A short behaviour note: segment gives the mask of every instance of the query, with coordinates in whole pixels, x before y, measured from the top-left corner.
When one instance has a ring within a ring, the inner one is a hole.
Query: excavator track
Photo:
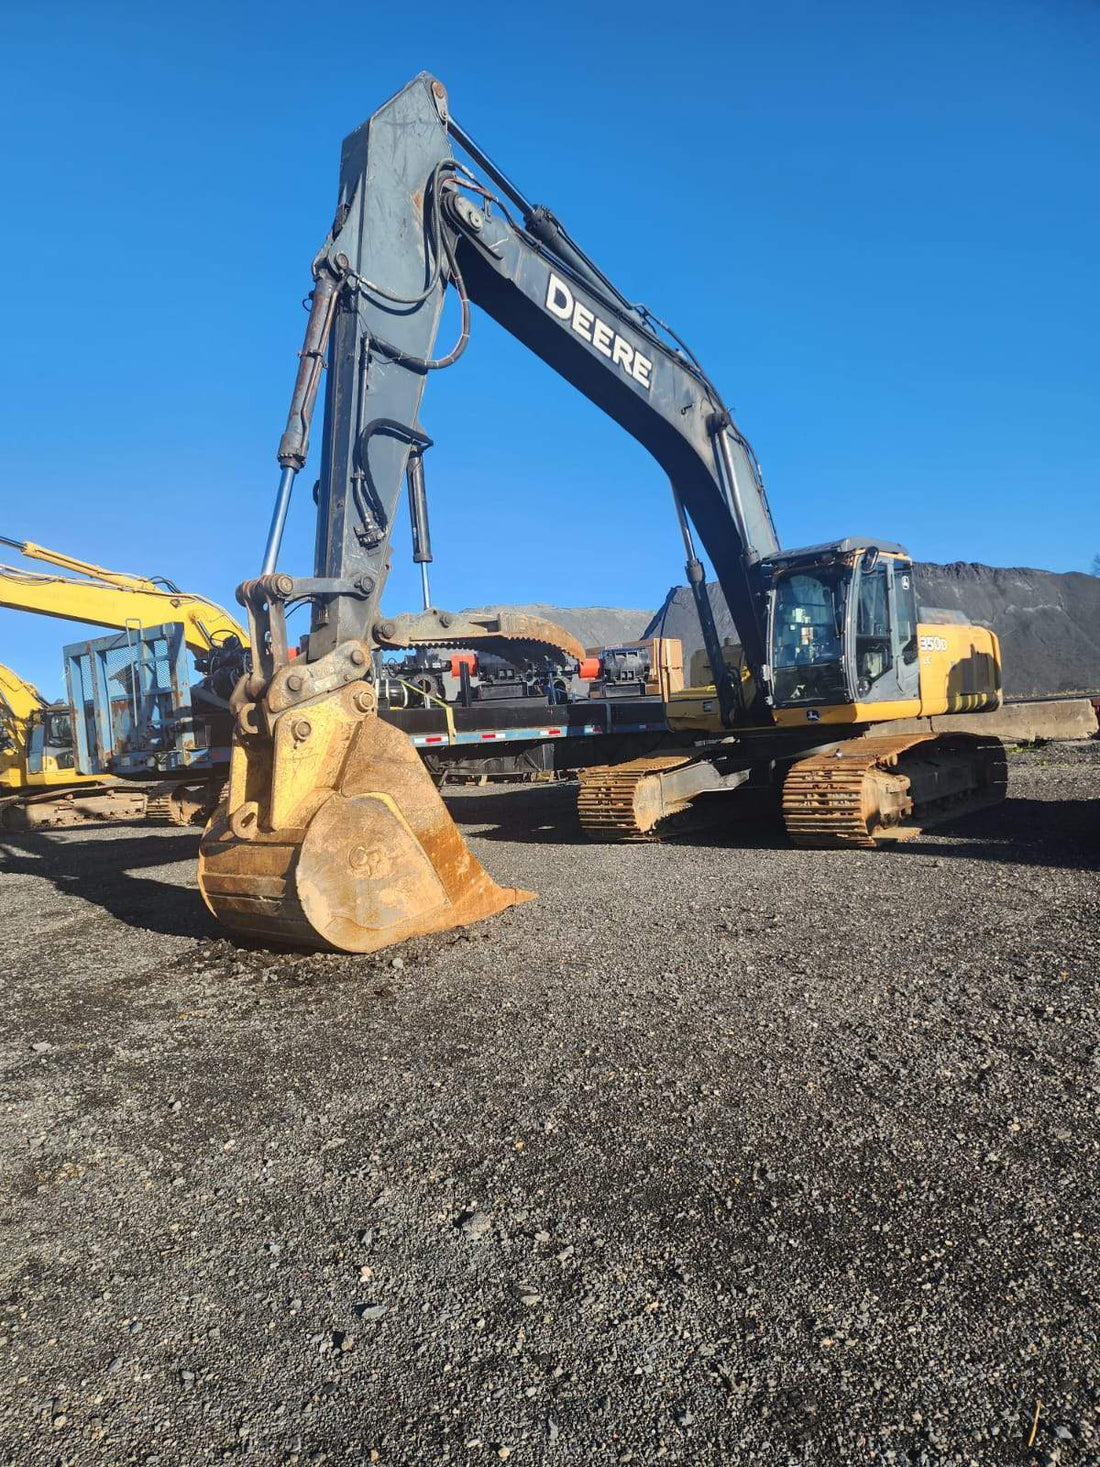
[[[181,827],[196,825],[205,825],[225,794],[225,781],[215,780],[200,786],[176,785],[149,797],[146,806],[146,821],[151,824]]]
[[[669,832],[670,824],[683,809],[665,809],[660,798],[660,774],[690,764],[691,758],[682,754],[644,756],[624,763],[581,770],[577,810],[583,832],[591,840],[603,842],[654,842]]]
[[[1007,781],[1005,750],[998,739],[926,733],[890,737],[876,736],[854,739],[830,752],[797,761],[788,772],[783,785],[782,812],[788,836],[796,847],[874,847],[916,836],[929,827],[1000,802],[1004,797]]]
[[[22,832],[45,827],[66,828],[84,824],[117,821],[122,822],[143,819],[146,806],[144,794],[139,790],[131,790],[114,785],[93,785],[77,786],[70,790],[48,789],[0,799],[0,831]]]
[[[548,658],[553,661],[559,661],[564,657],[573,655],[571,650],[562,646],[557,642],[545,641],[526,637],[514,638],[495,634],[472,635],[459,639],[419,639],[410,644],[413,648],[448,651],[470,651],[494,655],[508,662],[540,662]]]
[[[149,795],[146,804],[146,823],[154,825],[176,825],[180,823],[175,816],[172,798],[171,794]]]

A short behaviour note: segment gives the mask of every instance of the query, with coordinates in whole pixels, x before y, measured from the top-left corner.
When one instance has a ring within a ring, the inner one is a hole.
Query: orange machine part
[[[476,674],[478,667],[477,653],[460,653],[452,656],[450,665],[451,677],[460,678],[462,665],[466,666],[471,677]]]
[[[578,678],[591,681],[600,678],[602,671],[601,659],[597,656],[590,656],[580,660],[578,668]]]

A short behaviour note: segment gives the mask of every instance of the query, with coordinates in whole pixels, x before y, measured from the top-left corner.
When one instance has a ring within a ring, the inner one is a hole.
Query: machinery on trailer
[[[116,635],[66,647],[66,676],[73,713],[73,739],[76,767],[102,784],[113,776],[160,784],[146,790],[148,818],[182,824],[197,818],[205,822],[225,780],[232,723],[227,701],[247,662],[247,634],[234,617],[207,598],[181,591],[171,582],[107,569],[34,543],[0,536],[0,542],[54,568],[49,572],[0,564],[0,606],[115,629]]]
[[[67,704],[48,702],[34,685],[9,667],[0,665],[0,828],[9,829],[68,826],[94,820],[141,818],[145,810],[145,794],[79,771],[75,762],[70,711]]]
[[[599,707],[599,737],[569,739],[572,766],[583,766],[580,809],[588,830],[616,839],[646,836],[701,796],[761,783],[781,786],[786,827],[799,844],[876,845],[1001,796],[1004,756],[997,740],[881,727],[905,718],[998,706],[1000,690],[998,643],[984,628],[918,625],[911,560],[901,545],[866,535],[793,551],[781,551],[755,454],[695,356],[650,310],[625,298],[546,209],[532,205],[451,117],[443,84],[422,73],[344,141],[334,224],[313,264],[314,290],[288,421],[278,452],[282,475],[260,576],[237,590],[248,614],[254,666],[232,697],[236,720],[228,797],[203,835],[199,879],[207,904],[233,930],[262,939],[363,951],[486,916],[530,895],[496,886],[467,849],[401,727],[401,711],[379,709],[378,653],[413,648],[498,655],[513,663],[561,653],[561,634],[525,627],[482,628],[431,607],[426,573],[431,557],[423,458],[432,444],[418,418],[427,379],[463,355],[475,302],[642,443],[668,474],[710,667],[710,685],[670,694],[650,728],[612,726],[613,698],[567,703],[577,724]],[[315,394],[327,364],[315,574],[301,578],[276,569],[293,479],[305,463]],[[396,508],[407,478],[415,560],[424,569],[425,611],[393,621],[380,613]],[[694,536],[708,553],[741,638],[733,663],[718,640]],[[452,348],[435,354],[445,290],[455,287],[462,321]],[[312,622],[295,661],[287,644],[286,608],[308,601]],[[461,735],[459,710],[440,708],[440,748]],[[478,174],[453,156],[452,141],[462,147]],[[523,733],[537,743],[543,726],[527,722]]]

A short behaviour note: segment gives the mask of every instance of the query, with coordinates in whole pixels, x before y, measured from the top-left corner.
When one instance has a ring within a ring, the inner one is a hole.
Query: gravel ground
[[[772,829],[659,847],[599,848],[580,843],[563,786],[454,794],[449,803],[493,874],[542,898],[479,927],[368,958],[249,952],[222,940],[194,890],[194,833],[131,827],[3,838],[4,1098],[0,1462],[195,1464],[242,1455],[260,1463],[1100,1463],[1100,1337],[1098,1259],[1100,745],[1054,747],[1013,757],[1009,803],[891,853],[792,852]]]

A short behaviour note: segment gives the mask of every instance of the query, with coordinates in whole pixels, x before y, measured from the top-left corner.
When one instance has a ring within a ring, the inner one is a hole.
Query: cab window
[[[894,575],[896,618],[897,625],[895,643],[904,662],[911,663],[917,659],[917,615],[914,576],[911,562],[897,561],[894,565]]]
[[[775,698],[779,707],[793,703],[841,701],[847,697],[842,651],[847,581],[840,572],[828,570],[787,574],[777,582],[774,595],[772,660]]]
[[[893,656],[890,621],[887,567],[883,561],[875,569],[860,574],[857,614],[856,645],[857,678],[860,692],[865,692],[893,666]]]

